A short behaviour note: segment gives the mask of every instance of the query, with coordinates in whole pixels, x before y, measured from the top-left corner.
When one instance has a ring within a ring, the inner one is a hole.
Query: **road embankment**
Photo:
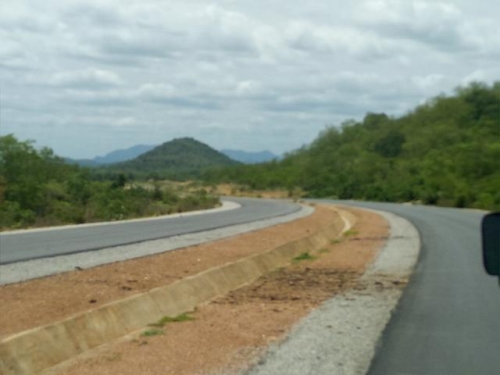
[[[318,250],[300,254],[287,266],[281,267],[238,289],[200,305],[189,315],[189,319],[168,323],[163,326],[146,327],[121,339],[93,350],[55,367],[43,375],[87,375],[99,373],[117,373],[125,375],[139,373],[188,375],[201,374],[237,374],[250,364],[260,362],[270,344],[286,341],[287,333],[296,323],[334,296],[341,295],[356,289],[359,293],[371,293],[371,284],[363,281],[362,276],[379,253],[388,236],[388,225],[382,217],[370,212],[348,209],[357,218],[356,225],[343,235],[330,241]],[[388,280],[380,288],[402,288],[403,284],[397,286]],[[312,354],[307,352],[301,354],[305,359]],[[326,332],[332,327],[323,327]]]
[[[345,228],[345,218],[352,222],[353,216],[346,212],[343,219],[335,210],[320,207],[315,214],[288,224],[210,244],[211,248],[197,247],[151,257],[56,276],[24,283],[5,286],[0,289],[6,312],[0,347],[5,374],[29,374],[36,373],[85,351],[115,339],[140,328],[166,315],[173,315],[190,310],[199,304],[247,284],[276,268],[289,264],[293,257],[304,251],[312,251],[325,245]],[[27,331],[18,332],[24,325],[36,325],[37,316],[45,317],[46,321],[52,322],[62,310],[55,305],[61,299],[74,310],[63,309],[67,315],[75,314],[75,308],[86,306],[87,311]],[[123,292],[143,289],[141,293],[110,303],[113,293],[103,297],[103,286],[107,286],[108,292],[117,289]],[[45,314],[31,302],[30,296],[45,303]],[[95,297],[88,299],[89,285]],[[67,300],[59,294],[66,291]],[[31,312],[22,317],[25,308]],[[19,333],[8,336],[9,330]],[[96,306],[88,311],[89,304]],[[41,291],[45,294],[36,298]],[[159,268],[154,270],[156,264]]]

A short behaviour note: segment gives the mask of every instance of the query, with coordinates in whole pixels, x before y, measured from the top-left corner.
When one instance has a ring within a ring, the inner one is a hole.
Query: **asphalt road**
[[[220,228],[232,225],[241,224],[289,214],[301,210],[299,205],[283,201],[240,198],[231,198],[230,200],[239,203],[242,207],[232,210],[194,216],[181,217],[129,222],[125,222],[85,227],[67,228],[45,231],[25,231],[17,233],[0,234],[0,264],[6,264],[40,258],[51,257],[135,243],[185,234]]]
[[[500,289],[497,279],[487,275],[483,269],[480,246],[480,222],[484,214],[470,210],[387,204],[335,201],[339,203],[392,212],[405,218],[415,225],[421,235],[422,245],[419,262],[407,288],[381,339],[380,346],[369,370],[370,375],[401,375],[420,374],[424,375],[463,374],[488,375],[500,373]]]

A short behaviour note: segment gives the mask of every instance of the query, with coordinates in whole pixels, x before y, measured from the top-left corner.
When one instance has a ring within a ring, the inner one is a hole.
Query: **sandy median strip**
[[[273,248],[311,233],[333,222],[341,220],[335,212],[325,207],[319,207],[312,215],[292,222],[198,246],[194,246],[170,252],[52,276],[0,287],[0,338],[34,327],[54,322],[107,303],[171,283],[184,277],[196,274],[207,269]]]
[[[169,323],[162,328],[150,328],[160,335],[152,337],[134,335],[124,340],[103,347],[93,353],[67,363],[51,373],[72,375],[101,374],[227,374],[236,373],[258,359],[270,343],[279,341],[294,324],[324,301],[337,294],[353,288],[360,288],[359,278],[384,244],[388,234],[388,226],[384,219],[373,213],[352,209],[358,218],[356,226],[337,243],[333,243],[323,249],[311,260],[303,260],[265,276],[250,285],[240,289],[200,307],[191,315],[195,320],[177,323]],[[290,228],[290,236],[295,229]],[[327,209],[319,209],[323,213]]]

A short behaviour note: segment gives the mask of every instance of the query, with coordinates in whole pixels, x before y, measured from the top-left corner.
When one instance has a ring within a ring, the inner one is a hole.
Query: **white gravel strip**
[[[420,240],[417,230],[406,220],[393,214],[376,211],[388,221],[391,228],[390,237],[379,256],[362,277],[362,282],[366,287],[339,295],[326,302],[294,327],[286,340],[279,345],[271,346],[266,354],[255,367],[245,373],[253,375],[307,375],[329,374],[351,375],[366,374],[376,350],[377,343],[402,293],[401,289],[396,284],[407,279],[410,275],[417,261],[420,248]]]
[[[109,248],[104,249],[49,258],[36,259],[24,262],[4,265],[0,265],[0,285],[8,284],[74,270],[75,267],[86,268],[160,253],[216,240],[249,232],[298,219],[314,213],[314,208],[303,205],[301,210],[289,215],[264,220],[196,233],[177,236],[134,244]]]

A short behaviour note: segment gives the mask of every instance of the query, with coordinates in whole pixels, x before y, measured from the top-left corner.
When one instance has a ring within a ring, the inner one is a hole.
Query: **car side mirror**
[[[500,212],[498,213],[492,213],[485,216],[482,221],[482,239],[483,261],[486,272],[491,275],[498,276],[500,282]]]

